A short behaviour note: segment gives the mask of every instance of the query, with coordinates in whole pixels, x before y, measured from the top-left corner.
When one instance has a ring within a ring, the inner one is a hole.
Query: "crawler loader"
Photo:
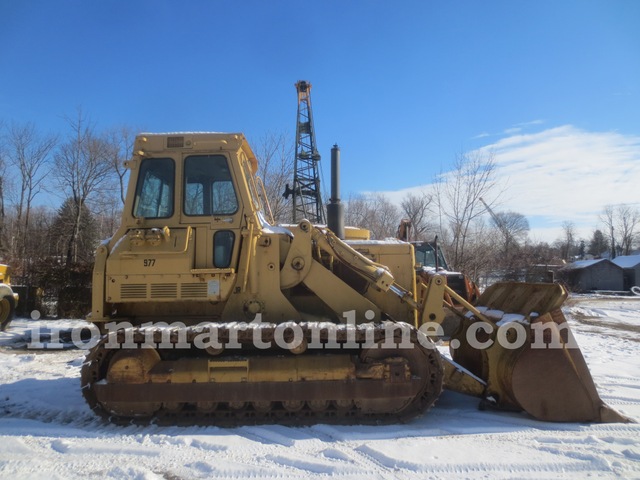
[[[0,331],[4,331],[10,322],[18,303],[18,294],[13,292],[11,287],[9,266],[0,264]]]
[[[413,245],[398,240],[369,241],[364,230],[348,229],[343,240],[326,227],[303,220],[295,225],[279,226],[267,221],[255,156],[242,133],[139,134],[129,166],[130,180],[121,224],[114,236],[96,249],[91,319],[105,335],[89,352],[81,373],[83,395],[96,412],[113,421],[232,424],[273,422],[298,424],[311,422],[356,423],[397,422],[422,413],[434,404],[444,387],[479,396],[485,405],[524,411],[544,421],[619,421],[624,420],[601,401],[578,348],[573,343],[559,308],[567,294],[559,285],[500,284],[483,293],[476,306],[467,303],[457,333],[451,341],[453,361],[441,353],[432,341],[449,306],[445,296],[455,294],[438,274],[422,287],[416,278]],[[509,314],[497,320],[496,311]]]

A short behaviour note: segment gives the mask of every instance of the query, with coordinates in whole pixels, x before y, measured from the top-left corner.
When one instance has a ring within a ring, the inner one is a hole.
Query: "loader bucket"
[[[560,308],[568,294],[559,284],[516,283],[506,282],[493,285],[485,290],[475,305],[481,314],[466,315],[450,343],[453,360],[486,382],[483,404],[502,409],[523,410],[538,420],[564,422],[625,422],[630,420],[608,407],[600,398],[584,358]]]

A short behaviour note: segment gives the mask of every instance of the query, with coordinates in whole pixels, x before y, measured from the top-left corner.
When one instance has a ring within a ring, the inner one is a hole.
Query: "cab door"
[[[227,156],[220,154],[194,154],[185,156],[183,166],[183,222],[189,223],[195,231],[195,244],[194,274],[206,276],[211,289],[210,296],[216,296],[216,290],[223,287],[220,282],[228,283],[235,278],[238,269],[241,211],[239,197]]]

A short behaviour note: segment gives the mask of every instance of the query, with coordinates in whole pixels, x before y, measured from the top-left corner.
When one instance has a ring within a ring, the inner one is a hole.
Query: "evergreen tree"
[[[607,252],[609,249],[609,243],[601,230],[597,229],[593,233],[592,239],[589,244],[588,253],[596,257],[601,257],[603,253]]]
[[[68,257],[68,247],[74,234],[76,221],[79,217],[79,226],[78,230],[77,241],[73,242],[73,251],[70,253],[75,263],[91,263],[99,240],[97,226],[94,218],[87,206],[83,204],[78,212],[76,203],[72,198],[68,198],[59,209],[50,231],[50,240],[56,255],[64,264]]]

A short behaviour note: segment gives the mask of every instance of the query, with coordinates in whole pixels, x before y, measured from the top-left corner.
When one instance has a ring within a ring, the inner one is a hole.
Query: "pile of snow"
[[[539,478],[570,479],[586,477],[640,477],[640,424],[560,424],[535,421],[523,414],[477,410],[477,399],[445,391],[432,411],[405,424],[378,426],[331,426],[322,424],[299,428],[274,425],[231,428],[204,427],[116,426],[107,424],[93,415],[81,396],[79,375],[85,352],[77,349],[47,350],[11,349],[28,343],[28,332],[35,322],[17,319],[0,338],[0,478],[89,478],[172,479],[211,478],[456,478]],[[603,400],[621,413],[640,420],[640,355],[640,299],[582,297],[570,299],[564,310],[581,347]],[[65,321],[62,326],[77,327],[76,321]],[[40,323],[42,333],[53,325]]]

